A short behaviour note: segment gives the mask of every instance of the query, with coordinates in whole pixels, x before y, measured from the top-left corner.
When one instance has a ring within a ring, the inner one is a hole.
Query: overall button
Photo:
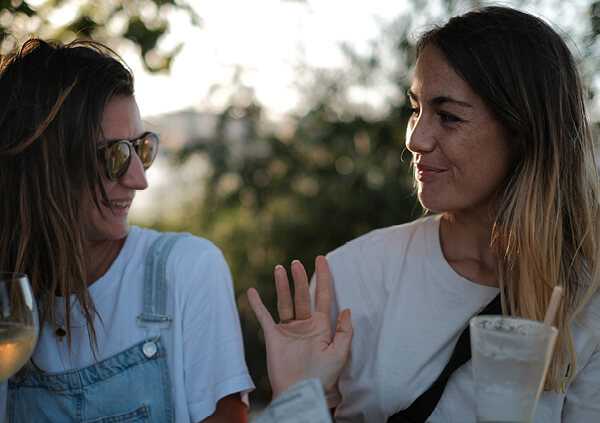
[[[151,358],[155,355],[157,351],[157,347],[155,343],[149,341],[144,344],[142,349],[144,354],[147,358]]]

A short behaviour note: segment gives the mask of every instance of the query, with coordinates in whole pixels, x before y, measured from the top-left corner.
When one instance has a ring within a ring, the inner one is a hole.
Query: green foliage
[[[245,291],[252,286],[258,289],[270,310],[276,311],[272,270],[277,263],[288,267],[292,260],[299,259],[306,265],[309,274],[313,272],[315,255],[326,253],[348,241],[373,229],[411,220],[421,212],[414,199],[408,153],[403,160],[405,126],[409,111],[401,105],[378,119],[368,120],[357,114],[335,114],[342,99],[338,98],[320,97],[306,114],[296,118],[284,128],[268,128],[261,108],[255,100],[237,106],[236,98],[219,117],[214,137],[191,140],[177,155],[182,162],[200,154],[210,163],[211,174],[203,183],[203,197],[187,205],[186,219],[172,224],[168,229],[189,231],[212,240],[222,249],[233,274],[242,324],[249,367],[258,387],[253,399],[268,401],[270,394],[266,373],[264,344],[257,322],[245,298]]]
[[[186,12],[194,25],[199,25],[201,20],[186,1],[166,0],[139,0],[135,1],[119,0],[90,0],[86,1],[72,0],[49,0],[33,5],[23,0],[0,0],[0,54],[5,54],[22,44],[31,35],[68,42],[77,39],[93,39],[115,48],[126,38],[140,47],[140,55],[146,68],[153,73],[169,69],[170,63],[181,47],[181,44],[165,52],[160,47],[160,40],[168,32],[169,26],[167,17],[170,12],[178,10]]]

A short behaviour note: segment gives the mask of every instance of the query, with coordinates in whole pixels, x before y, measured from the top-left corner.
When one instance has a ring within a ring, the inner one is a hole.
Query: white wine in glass
[[[30,357],[37,342],[39,327],[36,305],[28,278],[25,274],[10,272],[0,272],[0,382],[8,379],[24,366]]]

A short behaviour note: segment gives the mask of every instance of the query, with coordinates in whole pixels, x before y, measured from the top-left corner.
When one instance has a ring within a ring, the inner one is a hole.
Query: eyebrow
[[[474,108],[471,104],[454,98],[450,96],[438,96],[430,100],[430,103],[434,105],[441,105],[446,103],[450,103],[466,108]],[[419,99],[409,88],[406,93],[410,98],[416,101]]]

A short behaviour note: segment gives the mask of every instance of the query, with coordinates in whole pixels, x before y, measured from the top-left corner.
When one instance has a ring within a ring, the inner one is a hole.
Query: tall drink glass
[[[0,382],[9,378],[19,370],[27,361],[31,355],[36,344],[39,328],[37,310],[28,277],[24,274],[7,272],[0,272]]]
[[[530,423],[533,419],[538,400],[544,385],[545,377],[552,354],[558,331],[552,326],[543,340],[541,336],[542,323],[536,321],[514,317],[481,315],[473,317],[470,322],[472,361],[476,399],[476,414],[478,423]]]

